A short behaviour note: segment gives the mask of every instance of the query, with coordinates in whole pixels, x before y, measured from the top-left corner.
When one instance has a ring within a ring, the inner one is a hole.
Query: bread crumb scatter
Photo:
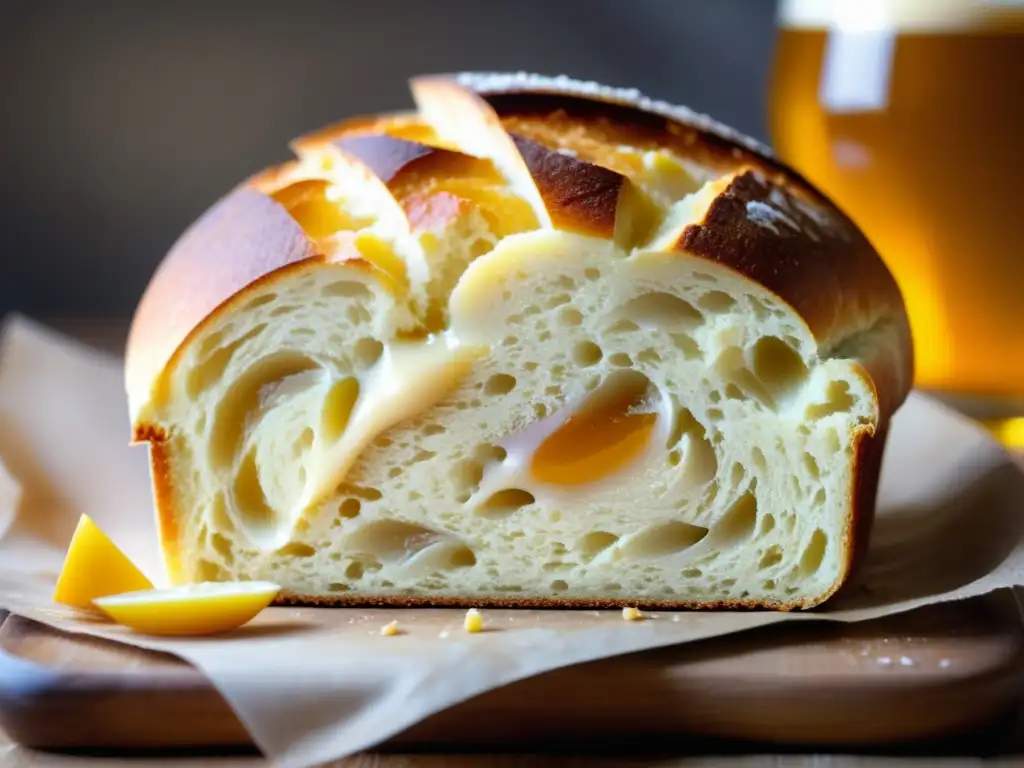
[[[381,635],[386,636],[395,636],[399,634],[400,630],[399,631],[398,621],[394,620],[389,623],[381,628]]]
[[[477,609],[472,608],[467,611],[464,622],[464,627],[467,632],[474,633],[482,631],[483,627],[483,617]]]
[[[637,621],[643,618],[641,611],[635,607],[624,607],[622,610],[622,616],[625,621]]]

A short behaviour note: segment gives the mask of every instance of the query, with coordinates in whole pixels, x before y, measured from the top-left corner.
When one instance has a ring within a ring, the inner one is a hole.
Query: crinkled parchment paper
[[[463,611],[272,608],[235,634],[214,638],[168,641],[139,636],[109,624],[85,620],[51,603],[49,596],[79,514],[88,512],[157,584],[165,581],[157,555],[145,448],[128,446],[129,430],[119,360],[99,354],[17,316],[6,323],[0,354],[0,459],[7,469],[0,474],[0,607],[66,631],[85,633],[178,655],[202,670],[228,701],[266,755],[284,766],[313,765],[364,749],[385,740],[431,714],[487,690],[561,666],[649,648],[684,643],[779,622],[819,619],[852,622],[900,612],[928,603],[965,598],[1024,583],[1024,476],[1008,456],[981,431],[928,399],[915,394],[895,419],[884,467],[879,511],[868,561],[856,585],[816,614],[761,612],[658,614],[643,622],[626,622],[614,611],[485,611],[488,626],[496,630],[473,635],[462,632]],[[405,634],[382,638],[380,626],[397,617]]]

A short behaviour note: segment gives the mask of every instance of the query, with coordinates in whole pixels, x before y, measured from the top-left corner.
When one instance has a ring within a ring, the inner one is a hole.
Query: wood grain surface
[[[893,757],[814,754],[801,755],[769,754],[738,756],[637,756],[549,755],[541,754],[503,755],[497,754],[439,755],[364,753],[326,764],[324,768],[541,768],[735,768],[933,768],[977,767],[980,763],[976,757]],[[257,756],[173,756],[125,757],[64,755],[43,753],[6,743],[0,730],[0,764],[7,768],[173,768],[264,768],[269,762]],[[1021,765],[1019,758],[1005,757],[985,761],[983,765],[998,768]]]

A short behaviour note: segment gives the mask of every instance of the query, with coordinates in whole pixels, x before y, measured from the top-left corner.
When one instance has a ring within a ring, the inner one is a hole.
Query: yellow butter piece
[[[164,589],[154,589],[111,596],[95,600],[95,605],[118,623],[145,634],[165,636],[197,636],[223,633],[240,627],[249,622],[271,603],[280,590],[280,585],[259,581],[238,582],[207,582]]]
[[[55,602],[78,608],[91,608],[94,599],[127,592],[152,589],[152,583],[87,515],[82,515],[72,538],[53,596]]]

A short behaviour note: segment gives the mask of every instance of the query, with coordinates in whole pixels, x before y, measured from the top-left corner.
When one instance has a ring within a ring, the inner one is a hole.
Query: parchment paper
[[[487,690],[561,666],[634,651],[699,640],[783,621],[827,620],[852,622],[900,612],[928,603],[965,598],[1024,583],[1024,477],[1005,452],[974,425],[917,393],[895,418],[883,472],[879,511],[868,561],[856,585],[822,611],[811,613],[655,613],[643,622],[626,622],[614,611],[484,611],[488,632],[470,636],[462,631],[463,611],[272,608],[233,635],[169,642],[145,637],[53,605],[49,597],[79,514],[88,512],[157,584],[166,583],[157,555],[145,448],[128,446],[129,431],[119,360],[88,349],[18,316],[6,323],[0,349],[0,458],[7,470],[0,473],[0,606],[66,631],[86,633],[178,655],[202,670],[229,702],[267,757],[284,766],[315,765],[371,747],[438,711]],[[381,637],[379,627],[396,617],[405,633],[396,637]]]

